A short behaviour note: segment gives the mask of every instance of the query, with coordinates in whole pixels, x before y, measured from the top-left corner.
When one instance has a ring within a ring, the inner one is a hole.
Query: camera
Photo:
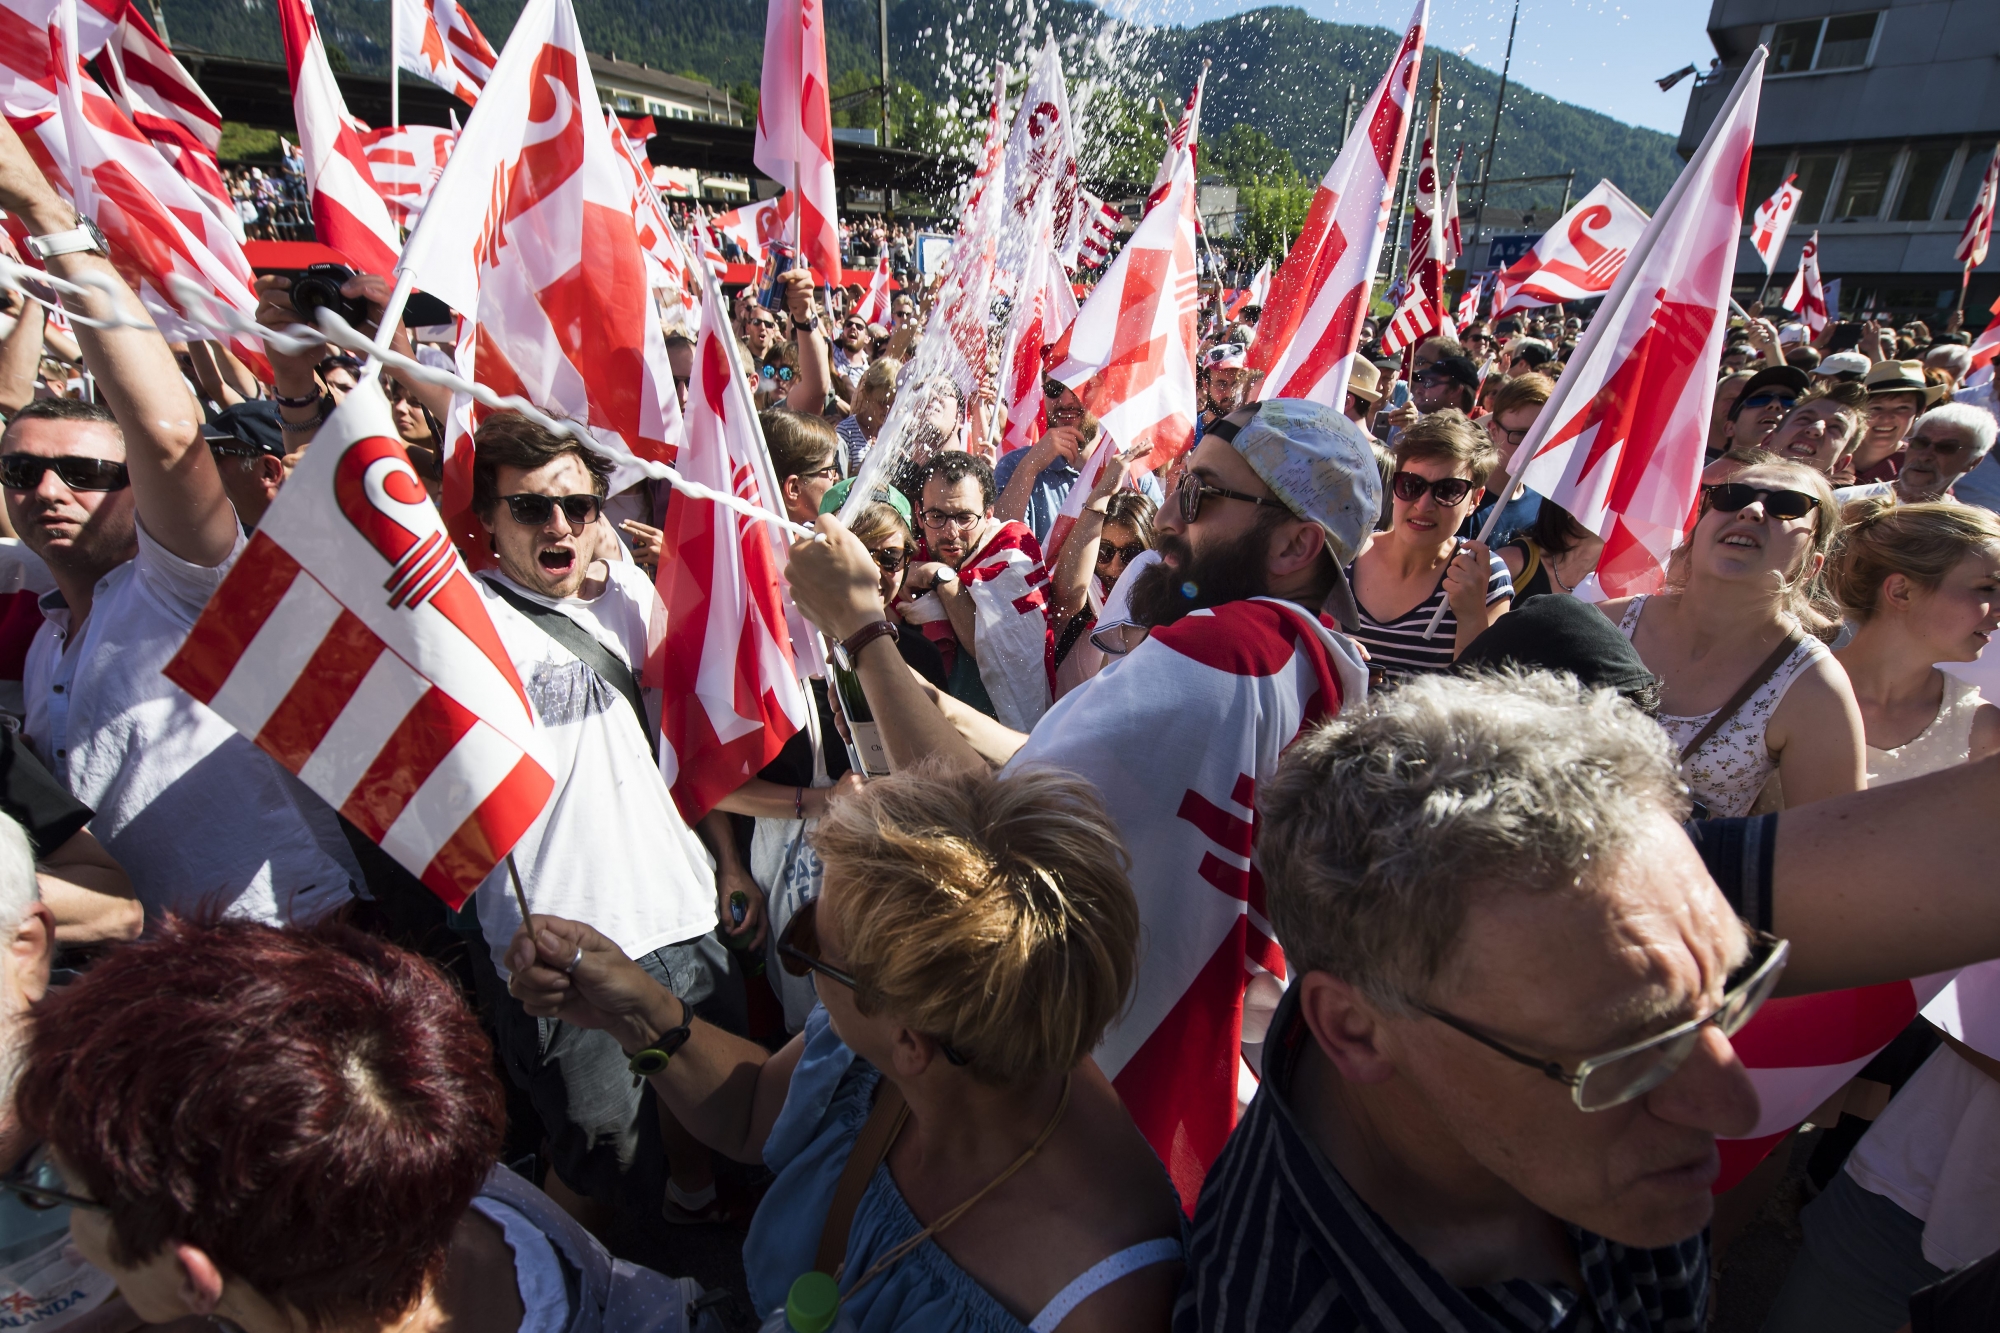
[[[321,308],[332,309],[358,330],[373,322],[366,300],[342,296],[342,286],[357,275],[355,271],[338,263],[317,263],[307,267],[293,280],[290,290],[293,305],[304,323],[318,328],[317,313]]]

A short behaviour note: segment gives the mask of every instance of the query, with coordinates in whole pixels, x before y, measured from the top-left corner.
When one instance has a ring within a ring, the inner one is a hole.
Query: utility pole
[[[1572,197],[1575,169],[1571,169],[1567,176],[1560,210],[1558,216],[1566,215],[1569,209]]]
[[[163,43],[170,49],[172,45],[165,14],[162,4],[157,0],[153,0],[150,6],[155,27]]]
[[[1343,146],[1351,132],[1353,102],[1356,90],[1354,85],[1351,81],[1347,86],[1343,115],[1343,128],[1341,141]]]
[[[1473,243],[1477,244],[1482,236],[1483,221],[1501,117],[1511,64],[1511,53],[1519,16],[1520,0],[1515,0],[1513,12],[1489,142],[1482,170],[1480,194],[1476,208]],[[1488,254],[1490,268],[1490,244]]]
[[[883,147],[891,147],[888,24],[888,0],[878,0],[878,27],[880,62],[880,94],[881,142]]]

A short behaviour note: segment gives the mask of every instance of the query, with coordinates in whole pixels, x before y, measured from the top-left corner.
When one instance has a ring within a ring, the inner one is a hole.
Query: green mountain
[[[1212,144],[1239,122],[1262,131],[1308,179],[1317,179],[1338,149],[1348,88],[1353,85],[1356,115],[1392,57],[1399,35],[1382,28],[1328,23],[1289,6],[1265,8],[1189,27],[1141,28],[1119,22],[1076,0],[889,0],[890,74],[935,106],[958,107],[968,129],[987,100],[993,60],[1021,62],[1046,30],[1059,35],[1086,133],[1141,114],[1157,97],[1177,107],[1205,59],[1212,62],[1202,137]],[[1679,171],[1671,137],[1554,100],[1513,83],[1509,87],[1493,168],[1495,179],[1576,171],[1578,194],[1606,176],[1644,207],[1657,204]],[[574,0],[590,48],[735,88],[753,89],[759,74],[765,0]],[[279,58],[279,38],[270,0],[164,0],[174,43],[225,54]],[[1498,75],[1447,52],[1443,57],[1443,150],[1466,149],[1465,179],[1475,177],[1490,129]],[[869,85],[878,69],[877,10],[872,0],[826,0],[829,71],[838,91]],[[388,13],[385,0],[317,0],[323,34],[352,69],[387,69]],[[521,8],[520,0],[465,0],[466,7],[497,48]],[[1563,187],[1496,189],[1494,202],[1508,208],[1555,204]],[[1112,94],[1124,117],[1098,114],[1091,89]],[[1159,120],[1156,106],[1140,128],[1154,132]],[[1428,58],[1424,89],[1439,61]]]

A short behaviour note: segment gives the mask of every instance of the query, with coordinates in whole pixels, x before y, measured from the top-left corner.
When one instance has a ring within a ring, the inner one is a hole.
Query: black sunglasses
[[[79,456],[52,458],[30,454],[12,453],[0,458],[0,485],[17,490],[34,490],[39,486],[46,472],[52,469],[69,490],[106,492],[124,489],[129,483],[129,475],[125,463]]]
[[[908,566],[911,560],[911,551],[905,547],[876,549],[870,552],[871,557],[883,571],[891,573],[900,572]]]
[[[579,529],[596,522],[602,511],[602,498],[594,495],[569,495],[558,497],[535,494],[515,494],[501,497],[506,503],[515,522],[532,527],[540,527],[548,522],[556,506],[560,505],[564,516],[572,526]]]
[[[1794,395],[1770,391],[1761,391],[1757,394],[1741,399],[1739,407],[1743,409],[1775,405],[1789,408],[1797,401]]]
[[[1095,563],[1101,566],[1111,563],[1115,559],[1122,559],[1128,564],[1135,560],[1149,548],[1142,543],[1135,542],[1122,546],[1113,546],[1106,544],[1100,544]]]
[[[1799,519],[1813,513],[1819,506],[1818,498],[1808,493],[1786,489],[1766,489],[1743,483],[1731,482],[1702,487],[1703,501],[1708,508],[1725,513],[1735,513],[1761,499],[1766,513],[1771,517],[1783,520]]]
[[[856,977],[827,964],[819,958],[816,925],[817,898],[799,906],[780,934],[777,946],[783,970],[795,977],[806,977],[815,972],[860,994],[866,989]],[[948,1062],[962,1068],[969,1063],[968,1059],[942,1040],[934,1038]]]
[[[1431,494],[1439,507],[1450,507],[1463,501],[1474,488],[1474,483],[1468,478],[1450,477],[1431,480],[1409,471],[1398,471],[1391,477],[1391,489],[1396,498],[1407,503],[1415,503],[1427,492]]]
[[[72,1193],[62,1188],[65,1183],[46,1145],[33,1147],[10,1171],[0,1176],[0,1189],[13,1194],[27,1207],[36,1211],[46,1211],[63,1206],[106,1214],[110,1210],[102,1202]]]
[[[1243,501],[1260,506],[1275,507],[1290,513],[1289,507],[1279,500],[1260,497],[1206,484],[1198,473],[1188,472],[1182,475],[1176,489],[1181,518],[1184,524],[1190,525],[1197,521],[1204,501],[1210,497]],[[1232,424],[1226,421],[1210,429],[1209,434],[1218,434],[1222,427]]]

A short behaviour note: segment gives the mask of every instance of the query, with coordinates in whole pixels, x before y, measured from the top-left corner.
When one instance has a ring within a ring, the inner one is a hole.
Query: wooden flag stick
[[[523,925],[527,924],[529,917],[529,910],[522,882],[513,853],[510,851],[506,857],[506,863],[512,888],[522,915]]]

